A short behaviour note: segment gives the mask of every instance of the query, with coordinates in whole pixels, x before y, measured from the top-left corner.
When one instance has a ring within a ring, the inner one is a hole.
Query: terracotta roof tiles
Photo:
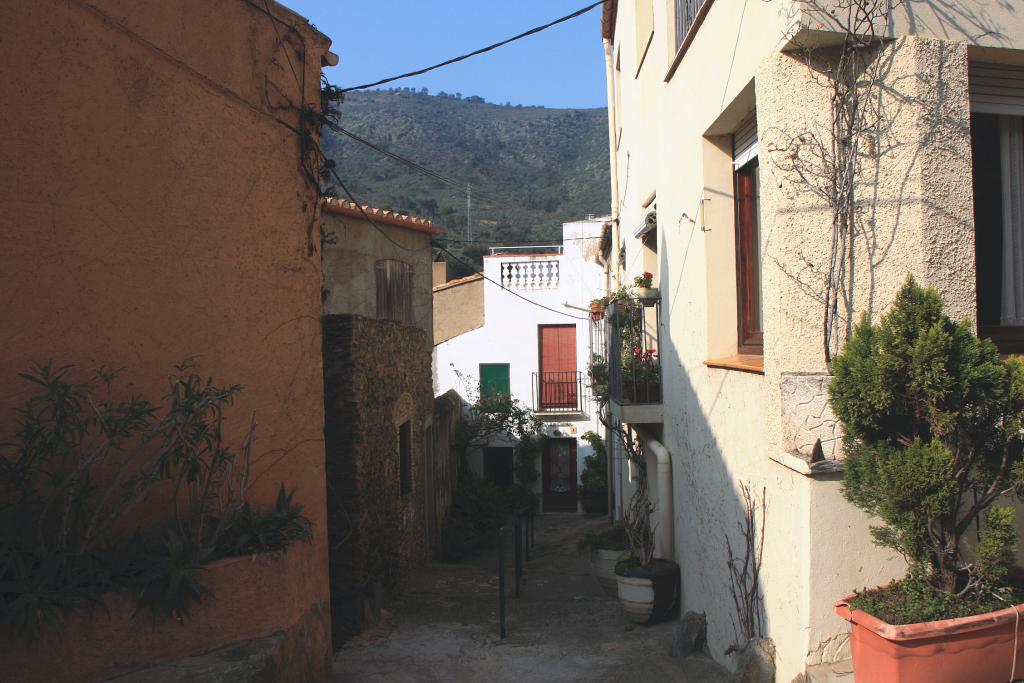
[[[368,217],[374,222],[408,229],[432,235],[442,234],[443,230],[429,220],[384,209],[364,205],[360,207],[353,202],[327,198],[324,203],[324,209],[331,213],[347,216],[364,220]]]

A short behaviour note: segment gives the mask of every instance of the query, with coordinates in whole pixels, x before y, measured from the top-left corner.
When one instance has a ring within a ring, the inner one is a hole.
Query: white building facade
[[[549,441],[538,462],[539,476],[534,490],[541,498],[541,511],[577,511],[579,481],[585,458],[594,451],[582,436],[589,431],[603,434],[586,372],[593,352],[603,353],[600,337],[604,326],[593,322],[587,309],[590,301],[603,295],[606,286],[604,265],[600,261],[601,235],[608,218],[589,219],[563,224],[563,245],[494,248],[484,258],[484,325],[442,342],[434,347],[435,395],[454,389],[465,397],[502,390],[530,408],[543,420]],[[470,454],[468,465],[477,474],[500,485],[512,483],[513,444],[493,444]]]

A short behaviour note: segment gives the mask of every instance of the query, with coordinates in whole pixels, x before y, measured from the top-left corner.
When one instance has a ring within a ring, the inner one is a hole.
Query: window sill
[[[1024,328],[1020,327],[990,326],[979,326],[978,332],[978,336],[989,339],[995,344],[1000,354],[1004,356],[1024,353]]]
[[[708,360],[704,362],[707,367],[740,371],[745,372],[762,375],[764,374],[764,369],[763,356],[754,354],[737,354],[732,356],[724,358],[712,360]]]
[[[642,53],[638,61],[638,65],[633,79],[639,78],[639,75],[647,56],[653,41],[654,31],[652,30],[647,40]]]
[[[685,53],[693,41],[711,6],[715,0],[707,0],[697,13],[692,24],[682,42],[664,78],[664,82],[669,82],[672,78],[682,60]]]

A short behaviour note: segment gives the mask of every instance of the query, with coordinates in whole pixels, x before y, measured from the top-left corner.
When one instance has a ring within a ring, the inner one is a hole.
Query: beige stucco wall
[[[829,211],[787,168],[783,144],[797,133],[827,127],[828,95],[819,77],[794,55],[784,52],[799,14],[790,3],[717,0],[669,82],[671,2],[655,2],[655,39],[637,76],[631,2],[619,2],[613,56],[621,65],[621,136],[615,158],[626,282],[643,268],[641,244],[631,234],[642,218],[641,202],[657,191],[663,325],[664,409],[663,442],[672,452],[676,559],[682,566],[683,609],[707,612],[711,650],[716,657],[736,639],[726,561],[725,537],[739,546],[740,481],[766,491],[767,507],[762,590],[769,634],[778,647],[778,679],[790,680],[808,664],[845,657],[846,624],[832,614],[832,604],[852,590],[885,581],[903,572],[901,560],[871,544],[867,517],[842,499],[839,474],[809,474],[802,460],[781,457],[789,445],[781,391],[788,378],[808,376],[808,387],[826,370],[822,336],[822,276],[831,229]],[[953,317],[973,318],[975,307],[967,58],[980,51],[920,13],[926,3],[912,2],[920,35],[890,41],[877,58],[884,89],[880,104],[889,117],[882,133],[867,143],[859,197],[868,201],[852,245],[852,285],[840,328],[866,310],[876,314],[886,309],[908,273],[940,290]],[[705,367],[704,361],[736,352],[735,247],[730,132],[756,106],[761,168],[761,237],[765,352],[764,375]],[[997,44],[980,38],[980,45],[1024,45],[1020,17],[999,3],[956,3],[975,8],[1004,33]],[[987,51],[984,58],[1016,61],[1020,53]],[[822,36],[808,32],[802,40],[820,40]]]
[[[323,229],[328,237],[323,249],[323,269],[324,273],[323,314],[352,314],[376,319],[376,284],[375,265],[378,260],[391,259],[402,261],[413,267],[413,289],[412,306],[415,325],[433,335],[432,268],[430,235],[420,231],[379,222],[376,228],[364,219],[339,215],[326,210],[323,214]]]
[[[434,334],[434,345],[439,344],[463,333],[482,327],[485,323],[484,300],[484,278],[478,275],[464,278],[446,285],[436,286],[433,295]]]

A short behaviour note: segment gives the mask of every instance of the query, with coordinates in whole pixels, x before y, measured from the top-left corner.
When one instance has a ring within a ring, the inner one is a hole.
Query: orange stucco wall
[[[0,24],[8,28],[0,42],[0,123],[0,236],[0,442],[12,436],[13,408],[24,400],[26,386],[15,377],[35,360],[53,359],[88,369],[101,364],[126,367],[120,387],[160,401],[173,364],[196,355],[202,372],[225,384],[239,382],[245,388],[230,413],[229,442],[235,444],[253,412],[257,421],[251,501],[270,505],[281,481],[295,489],[315,527],[314,543],[297,552],[308,556],[308,581],[291,594],[279,628],[287,629],[328,604],[320,315],[320,254],[308,242],[316,204],[315,190],[300,173],[299,114],[287,105],[318,104],[320,58],[330,43],[295,15],[272,2],[267,5],[282,24],[244,0],[37,0],[0,4]],[[321,617],[314,628],[321,630],[317,677],[327,676],[329,623]],[[220,617],[226,638],[234,615],[226,604]],[[216,646],[207,639],[162,655]],[[117,659],[118,642],[96,643]]]

